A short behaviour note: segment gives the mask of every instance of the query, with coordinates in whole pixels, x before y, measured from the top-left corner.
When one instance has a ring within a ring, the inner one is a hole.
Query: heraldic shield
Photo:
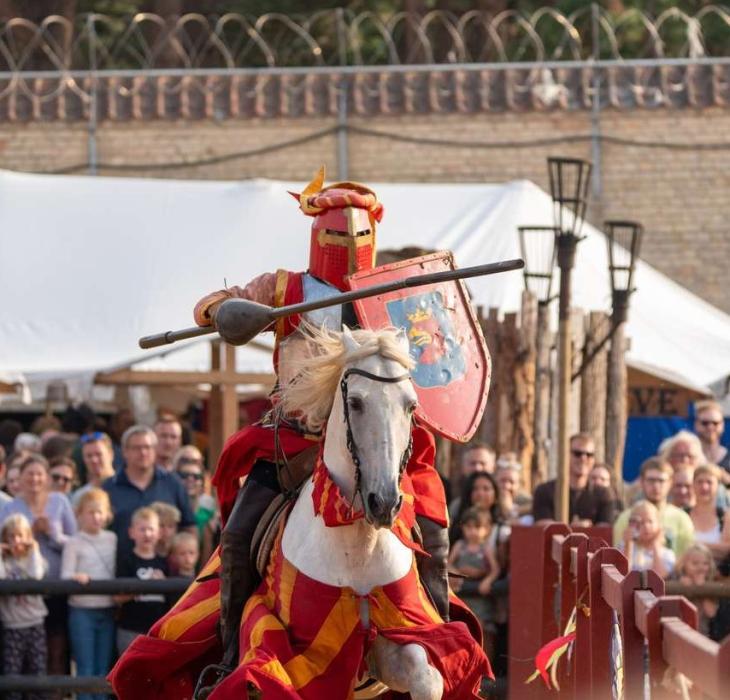
[[[417,415],[427,426],[448,439],[466,442],[473,436],[484,412],[490,380],[491,368],[490,356],[481,330],[462,281],[457,280],[412,288],[366,298],[353,302],[360,326],[374,330],[389,326],[404,329],[410,342],[410,354],[417,363],[411,373],[419,401]],[[348,278],[352,290],[407,277],[455,269],[451,252],[438,252],[356,273]]]

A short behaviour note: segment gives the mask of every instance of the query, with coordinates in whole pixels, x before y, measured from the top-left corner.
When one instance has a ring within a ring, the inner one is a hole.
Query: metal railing
[[[85,584],[70,580],[0,580],[0,596],[17,595],[99,595],[156,593],[167,595],[178,595],[183,593],[190,584],[189,579],[172,577],[160,580],[141,580],[137,578],[121,578],[106,580],[93,580]],[[10,692],[42,693],[51,690],[90,693],[110,693],[112,689],[106,678],[98,676],[83,677],[65,676],[56,676],[0,675],[0,695]]]
[[[189,579],[175,578],[145,581],[135,578],[119,578],[108,580],[94,580],[85,585],[71,580],[0,580],[0,597],[11,595],[97,595],[157,593],[168,595],[182,594],[190,584]],[[6,675],[0,677],[0,694],[7,692],[41,692],[53,689],[74,692],[111,692],[111,688],[105,677],[38,676]],[[711,583],[700,586],[687,586],[671,581],[666,587],[668,593],[693,597],[730,597],[730,585],[718,583]],[[502,579],[496,582],[491,594],[495,598],[509,595],[510,579]],[[559,539],[552,543],[553,550],[548,553],[549,558],[557,555],[565,540]],[[572,540],[565,545],[575,546]]]

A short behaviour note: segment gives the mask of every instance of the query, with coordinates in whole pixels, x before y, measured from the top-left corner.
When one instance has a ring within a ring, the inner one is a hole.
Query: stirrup
[[[206,700],[218,684],[232,672],[234,668],[220,664],[210,664],[203,669],[198,679],[193,696],[193,700]]]

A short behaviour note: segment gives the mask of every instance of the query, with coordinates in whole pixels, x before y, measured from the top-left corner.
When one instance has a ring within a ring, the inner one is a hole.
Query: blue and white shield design
[[[387,311],[393,326],[403,328],[409,340],[411,355],[417,364],[411,373],[413,380],[418,386],[426,388],[448,385],[464,376],[466,370],[464,355],[458,343],[448,311],[443,306],[443,297],[439,290],[429,292],[391,301],[386,303]]]

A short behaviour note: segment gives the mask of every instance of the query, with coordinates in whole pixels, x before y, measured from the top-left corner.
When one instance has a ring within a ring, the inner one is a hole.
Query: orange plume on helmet
[[[340,209],[351,207],[368,210],[372,222],[380,222],[383,214],[383,206],[378,200],[376,194],[368,187],[362,184],[349,181],[334,183],[324,188],[325,169],[323,165],[312,180],[301,193],[290,192],[299,202],[300,208],[305,215],[316,216],[330,209]]]

